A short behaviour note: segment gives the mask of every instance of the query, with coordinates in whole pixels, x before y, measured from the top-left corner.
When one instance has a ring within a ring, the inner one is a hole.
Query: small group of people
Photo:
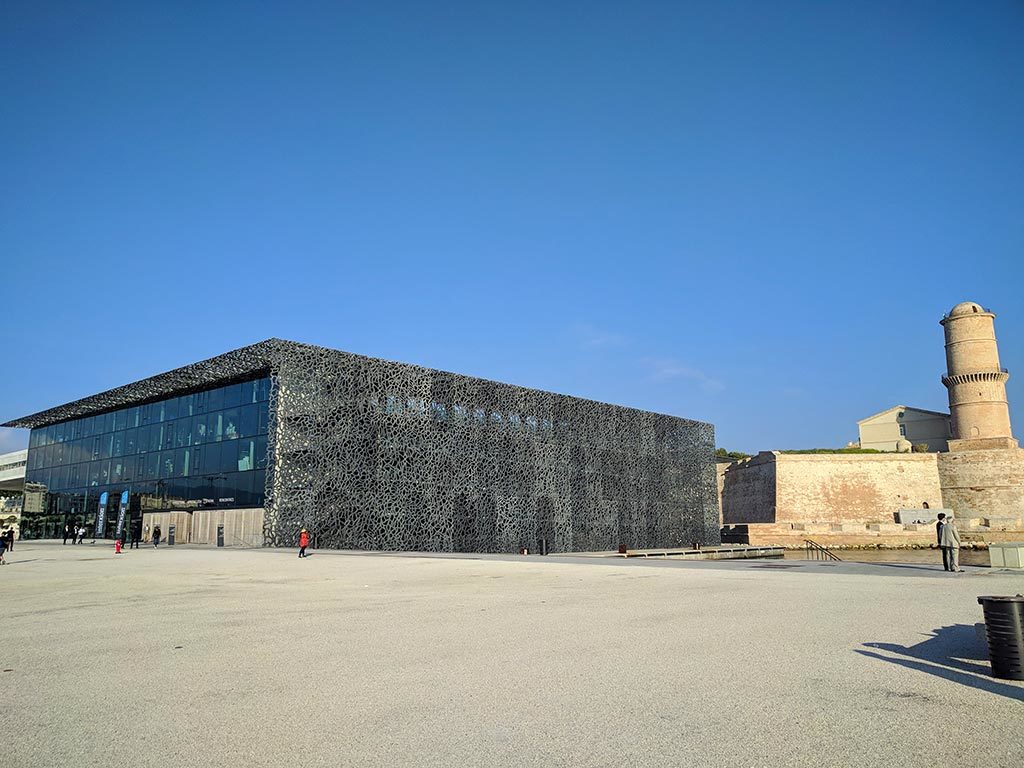
[[[2,533],[0,533],[0,565],[6,564],[5,554],[9,551],[13,551],[15,536],[13,526]]]
[[[944,570],[950,572],[964,572],[959,565],[959,559],[960,539],[953,515],[947,515],[943,513],[938,513],[936,526],[937,532],[937,542],[942,552]]]
[[[66,524],[63,531],[63,544],[67,544],[68,539],[70,538],[72,544],[82,544],[87,531],[84,524],[80,526],[77,525],[73,526]]]

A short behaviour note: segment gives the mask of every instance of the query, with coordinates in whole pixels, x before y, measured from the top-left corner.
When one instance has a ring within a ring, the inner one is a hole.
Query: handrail
[[[841,562],[842,560],[828,549],[814,541],[809,539],[804,539],[806,559],[820,560]]]

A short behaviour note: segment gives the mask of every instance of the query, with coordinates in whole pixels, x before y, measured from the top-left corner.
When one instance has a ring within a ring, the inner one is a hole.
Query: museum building
[[[506,552],[543,545],[553,552],[720,544],[714,457],[714,429],[710,424],[509,385],[272,338],[217,357],[11,421],[2,426],[31,428],[21,535],[28,538],[58,538],[66,525],[86,525],[90,538],[112,538],[159,524],[175,524],[178,542],[213,543],[215,528],[227,528],[226,545],[291,546],[303,526],[312,532],[316,546],[347,549]]]

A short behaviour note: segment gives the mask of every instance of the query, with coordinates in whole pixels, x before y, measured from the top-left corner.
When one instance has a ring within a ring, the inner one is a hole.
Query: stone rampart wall
[[[930,508],[942,508],[942,500],[935,454],[783,454],[775,452],[763,452],[753,459],[736,464],[725,473],[722,498],[724,524],[785,522],[790,523],[820,522],[843,523],[893,522],[898,509],[921,508],[926,502]]]
[[[729,466],[722,479],[721,491],[723,524],[727,525],[741,523],[775,523],[776,471],[776,454],[772,452],[762,452],[756,456]]]
[[[956,515],[962,518],[1007,518],[1018,519],[1024,517],[1024,449],[1005,449],[1001,450],[972,450],[938,454],[938,468],[945,506],[953,509]]]

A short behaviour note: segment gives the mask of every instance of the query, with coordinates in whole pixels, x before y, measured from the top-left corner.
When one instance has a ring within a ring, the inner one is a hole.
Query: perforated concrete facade
[[[356,549],[506,552],[548,541],[551,551],[607,550],[624,543],[631,548],[720,543],[714,464],[714,430],[709,424],[274,339],[12,422],[8,426],[32,427],[269,373],[272,382],[264,536],[267,545],[293,545],[302,526],[310,529],[318,546]]]

